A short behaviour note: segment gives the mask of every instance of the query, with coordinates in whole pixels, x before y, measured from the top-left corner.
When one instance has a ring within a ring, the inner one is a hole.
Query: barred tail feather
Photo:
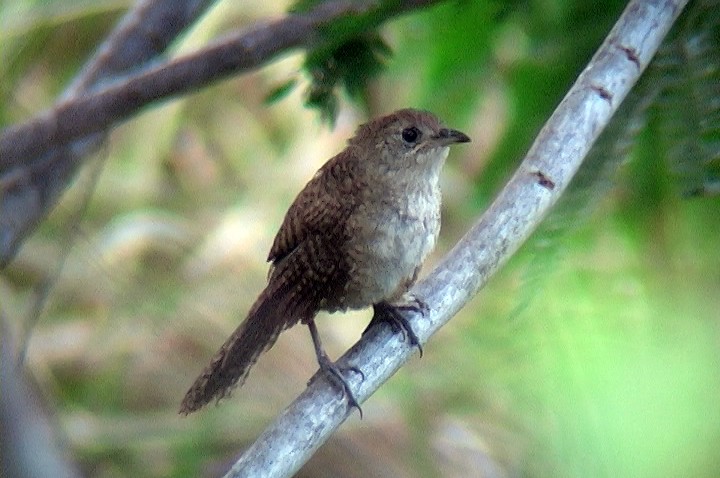
[[[181,404],[180,413],[186,415],[199,409],[214,399],[219,400],[225,396],[235,387],[243,384],[251,368],[261,354],[272,346],[281,332],[304,318],[302,314],[297,314],[298,310],[287,309],[295,294],[288,294],[287,287],[273,288],[269,287],[261,295],[253,306],[247,318],[233,333],[214,356],[209,364],[189,389]]]

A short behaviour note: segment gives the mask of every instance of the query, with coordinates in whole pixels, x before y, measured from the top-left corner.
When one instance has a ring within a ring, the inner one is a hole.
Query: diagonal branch
[[[597,138],[648,64],[688,0],[632,0],[603,44],[546,124],[515,174],[488,210],[434,271],[411,291],[431,307],[425,317],[411,316],[413,329],[423,344],[461,308],[515,252],[539,224],[563,192]],[[330,436],[351,412],[346,402],[331,385],[316,375],[308,387],[244,453],[227,474],[226,478],[250,476],[279,477],[292,476]],[[363,402],[407,361],[413,352],[412,347],[386,327],[374,327],[338,361],[339,367],[359,367],[366,377],[362,380],[354,373],[346,377],[358,400]]]
[[[216,0],[140,0],[121,20],[113,31],[98,49],[63,95],[65,99],[76,97],[98,86],[101,82],[126,73],[133,69],[137,69],[151,60],[161,55],[172,42],[190,25],[195,22]]]
[[[10,260],[21,243],[52,207],[73,178],[83,160],[97,150],[105,139],[104,131],[80,138],[65,145],[50,145],[46,152],[37,156],[28,155],[7,170],[0,167],[0,269]],[[122,19],[60,98],[69,103],[105,81],[134,69],[139,69],[162,53],[183,30],[205,12],[214,0],[141,0]],[[35,134],[27,139],[36,140]],[[2,154],[0,164],[6,158]]]

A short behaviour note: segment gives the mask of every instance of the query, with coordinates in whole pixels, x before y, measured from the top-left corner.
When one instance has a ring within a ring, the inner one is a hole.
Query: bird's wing
[[[269,259],[273,264],[267,286],[251,308],[247,318],[226,341],[188,391],[181,405],[181,413],[187,414],[200,408],[212,400],[222,398],[234,387],[243,383],[250,369],[261,353],[271,347],[283,330],[299,322],[309,322],[328,299],[342,295],[347,281],[348,268],[344,261],[345,225],[356,204],[356,196],[347,193],[359,184],[354,181],[354,157],[345,157],[346,151],[328,162],[299,194],[289,210],[271,248]]]
[[[214,399],[218,400],[225,396],[235,387],[244,382],[252,366],[261,354],[273,345],[282,331],[300,322],[306,323],[312,320],[328,298],[342,294],[342,289],[347,282],[347,268],[334,244],[326,242],[324,237],[311,231],[304,231],[303,239],[287,254],[276,259],[266,288],[253,305],[246,319],[226,341],[188,391],[181,405],[181,413],[188,414],[200,408]]]
[[[353,189],[360,187],[353,149],[348,148],[344,152],[333,158],[325,164],[299,194],[289,209],[275,238],[267,260],[276,265],[312,236],[314,241],[320,240],[329,245],[341,243],[344,237],[344,225],[357,204],[357,198],[351,193]]]

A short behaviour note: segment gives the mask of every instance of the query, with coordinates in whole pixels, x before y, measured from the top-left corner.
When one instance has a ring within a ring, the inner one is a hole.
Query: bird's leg
[[[348,406],[356,408],[359,412],[361,420],[362,418],[362,410],[351,389],[345,378],[343,377],[341,368],[331,361],[324,349],[314,320],[310,320],[307,324],[309,328],[313,342],[319,366],[321,370],[332,384],[341,389],[348,400]],[[365,377],[363,372],[357,367],[346,368],[360,374],[363,380]]]
[[[393,305],[384,301],[373,305],[373,309],[374,313],[370,323],[363,333],[363,336],[376,322],[388,322],[395,333],[399,331],[403,334],[403,340],[408,340],[411,346],[416,346],[418,349],[422,358],[423,350],[418,338],[404,313],[408,311],[417,312],[424,316],[429,310],[428,305],[416,297],[413,297],[407,304]]]

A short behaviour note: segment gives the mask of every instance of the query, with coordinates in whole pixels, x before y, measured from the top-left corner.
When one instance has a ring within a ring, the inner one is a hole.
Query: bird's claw
[[[354,366],[344,367],[339,367],[326,356],[318,358],[320,369],[328,380],[335,386],[340,389],[345,397],[347,397],[349,407],[357,409],[362,420],[363,414],[362,409],[359,404],[347,381],[343,375],[343,371],[349,370],[360,375],[362,380],[365,380],[365,375],[359,368]]]
[[[417,312],[424,316],[430,310],[428,305],[419,299],[413,298],[411,303],[400,305],[392,305],[386,302],[381,302],[373,306],[374,312],[373,318],[363,334],[367,332],[376,322],[387,322],[395,333],[401,332],[404,340],[409,341],[410,345],[418,348],[421,358],[423,354],[423,350],[418,337],[413,330],[407,318],[405,317],[404,312]]]

